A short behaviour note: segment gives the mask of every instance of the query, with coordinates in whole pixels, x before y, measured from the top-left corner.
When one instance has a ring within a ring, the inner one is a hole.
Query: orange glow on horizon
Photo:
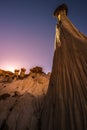
[[[14,66],[7,66],[6,65],[5,70],[9,71],[14,72],[15,68]]]

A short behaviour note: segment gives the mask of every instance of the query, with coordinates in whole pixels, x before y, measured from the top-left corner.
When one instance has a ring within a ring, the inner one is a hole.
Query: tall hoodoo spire
[[[41,130],[86,130],[87,128],[87,37],[83,34],[79,32],[77,28],[73,25],[66,15],[68,10],[66,5],[64,4],[63,4],[57,8],[54,12],[54,16],[59,17],[57,18],[62,21],[60,25],[60,21],[56,28],[59,32],[59,37],[55,39],[59,39],[60,40],[56,40],[56,48],[54,53],[52,71],[51,75],[48,89],[44,104],[44,105],[41,117]],[[60,41],[61,45],[60,47],[58,42]]]

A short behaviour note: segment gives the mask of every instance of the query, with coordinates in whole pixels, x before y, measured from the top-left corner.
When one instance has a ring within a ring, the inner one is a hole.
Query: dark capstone
[[[58,6],[55,10],[53,14],[54,16],[58,16],[59,12],[63,10],[66,10],[66,16],[68,12],[68,8],[66,4],[61,4],[63,5]]]

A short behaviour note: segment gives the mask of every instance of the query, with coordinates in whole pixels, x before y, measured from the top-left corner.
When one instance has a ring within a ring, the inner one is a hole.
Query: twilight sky
[[[52,65],[53,56],[54,48],[54,44],[55,28],[57,21],[53,16],[54,11],[57,6],[65,2],[68,6],[69,11],[68,13],[68,17],[77,28],[86,35],[87,35],[87,0],[0,0],[0,69],[11,70],[12,68],[15,69],[19,69],[23,67],[27,68],[27,72],[29,72],[29,69],[35,66],[42,66],[45,72],[51,71]]]

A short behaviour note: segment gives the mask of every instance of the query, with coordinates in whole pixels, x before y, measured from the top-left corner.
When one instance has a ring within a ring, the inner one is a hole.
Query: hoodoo
[[[57,19],[58,17],[59,22],[56,27],[56,32],[55,49],[54,53],[52,71],[51,75],[48,89],[44,104],[42,113],[41,118],[41,130],[87,130],[87,38],[85,35],[78,31],[78,30],[71,22],[68,18],[67,16],[67,12],[68,10],[66,5],[62,4],[54,11],[54,15]]]

